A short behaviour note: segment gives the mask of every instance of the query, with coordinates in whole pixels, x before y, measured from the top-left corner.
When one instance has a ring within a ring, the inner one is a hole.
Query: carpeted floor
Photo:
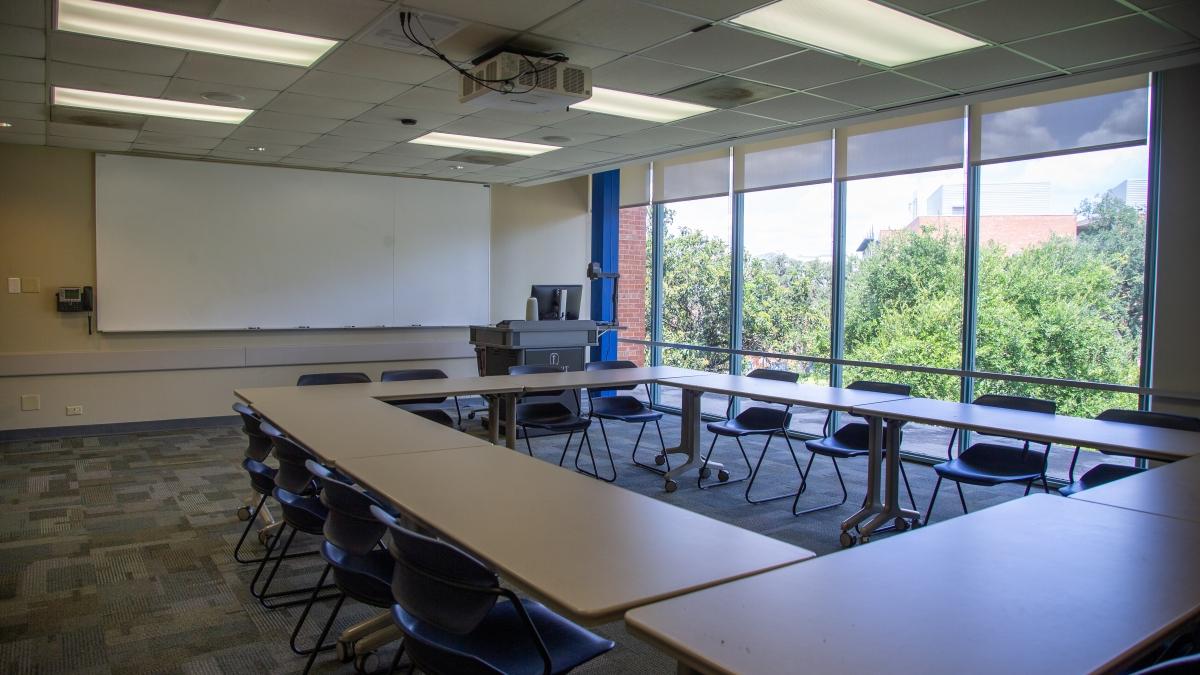
[[[245,442],[237,423],[185,430],[0,443],[0,494],[5,506],[0,518],[0,673],[297,673],[304,664],[286,645],[300,608],[263,610],[246,590],[255,566],[237,564],[230,556],[242,526],[234,513],[251,491],[240,463]],[[703,491],[696,488],[694,472],[674,495],[662,492],[660,478],[628,462],[636,425],[607,424],[623,487],[825,554],[837,550],[838,525],[862,498],[865,460],[841,463],[851,498],[841,507],[795,518],[790,513],[791,500],[751,506],[741,499],[744,484]],[[619,621],[597,629],[619,643],[616,649],[578,671],[582,673],[671,673],[675,663],[627,634]],[[767,495],[795,489],[797,475],[783,443],[776,438],[755,490]],[[818,457],[802,504],[818,504],[841,497],[829,459]],[[313,584],[322,564],[314,557],[287,561],[277,587]],[[1021,495],[1021,487],[982,488],[964,487],[973,510]],[[910,462],[907,467],[919,508],[926,508],[935,477],[930,467]],[[952,486],[943,486],[933,521],[962,513]],[[535,453],[557,462],[562,437],[534,439]],[[338,629],[377,612],[346,602]],[[737,448],[730,440],[719,441],[717,455],[737,473]],[[352,673],[354,669],[323,653],[315,671]],[[669,444],[678,438],[678,419],[668,415],[662,426]],[[311,641],[327,609],[319,608],[306,634]],[[749,440],[747,448],[754,460],[762,440]],[[648,432],[642,448],[657,447],[657,437]],[[604,447],[598,428],[591,435],[597,451]],[[800,442],[793,441],[803,463],[808,458]],[[252,556],[262,551],[256,543],[248,547]],[[476,421],[471,432],[483,435]]]

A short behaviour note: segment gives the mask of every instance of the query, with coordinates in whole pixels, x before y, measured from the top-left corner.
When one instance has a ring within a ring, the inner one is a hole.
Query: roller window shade
[[[946,110],[848,127],[839,133],[838,153],[839,178],[849,179],[945,169],[963,165],[964,121],[962,108],[953,108]]]
[[[971,120],[973,136],[978,139],[977,147],[972,148],[972,161],[982,163],[1022,159],[1141,144],[1146,142],[1148,123],[1148,89],[1146,75],[1120,79],[1045,92],[980,104],[972,107]]]
[[[715,196],[728,194],[730,175],[729,148],[684,157],[654,162],[653,169],[653,197],[655,202],[664,202]]]
[[[623,207],[644,205],[650,203],[649,164],[634,164],[620,167],[619,207]]]
[[[734,190],[739,191],[749,191],[825,181],[831,180],[833,146],[831,133],[827,132],[819,134],[811,134],[734,147]]]

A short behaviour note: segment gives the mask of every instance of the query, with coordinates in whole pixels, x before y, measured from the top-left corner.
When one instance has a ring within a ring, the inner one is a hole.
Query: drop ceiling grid
[[[369,47],[360,40],[379,17],[405,5],[377,0],[343,0],[352,9],[317,25],[310,10],[302,20],[286,10],[268,13],[249,0],[214,1],[207,15],[279,30],[298,30],[296,20],[310,33],[349,38],[308,70],[53,32],[41,0],[6,0],[0,12],[0,34],[21,38],[0,41],[0,117],[15,124],[0,140],[290,165],[503,182],[523,182],[736,138],[1035,79],[1078,72],[1140,56],[1197,48],[1197,38],[1169,22],[1188,20],[1188,12],[1170,12],[1188,2],[1139,6],[1119,0],[1062,0],[1052,12],[1002,12],[1007,23],[993,19],[1001,0],[880,0],[885,4],[984,40],[990,47],[897,68],[860,67],[851,59],[759,34],[728,23],[730,17],[766,3],[761,0],[513,0],[510,15],[498,14],[491,0],[417,0],[412,3],[466,20],[480,52],[500,44],[544,44],[585,54],[603,86],[606,72],[619,73],[622,88],[658,94],[725,74],[780,88],[780,95],[754,104],[708,114],[713,118],[656,125],[577,112],[517,117],[453,106],[453,73],[433,59]],[[223,91],[246,96],[245,106],[259,110],[238,127],[146,118],[137,134],[105,133],[69,121],[73,114],[46,110],[47,92],[53,83],[199,101],[202,92]],[[407,139],[434,128],[537,142],[546,136],[579,136],[564,149],[502,167],[471,165],[456,173],[441,154],[412,152]],[[1055,63],[1054,44],[1098,31],[1118,34],[1127,26],[1143,38],[1135,54],[1095,52],[1101,59],[1067,67]],[[749,64],[741,53],[714,57],[711,43],[724,42],[693,30],[711,24],[763,59]],[[589,36],[621,29],[619,18],[633,14],[658,24],[624,37],[624,51]],[[789,59],[837,65],[841,76],[831,81],[800,81]],[[977,78],[955,77],[958,58],[973,64]],[[125,4],[169,8],[170,0],[116,0]],[[1008,42],[989,39],[987,25],[1003,24]],[[420,119],[418,126],[404,128],[394,121],[399,115]],[[328,0],[299,0],[328,14]],[[807,117],[795,109],[802,101],[820,114]],[[761,77],[773,66],[782,81]],[[41,30],[44,39],[36,40],[28,30]],[[1044,0],[1015,0],[1019,4],[1039,4]]]

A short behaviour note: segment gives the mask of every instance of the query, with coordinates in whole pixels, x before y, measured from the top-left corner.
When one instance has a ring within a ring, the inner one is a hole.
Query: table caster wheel
[[[673,493],[677,490],[678,486],[677,482],[672,479],[666,479],[664,486],[665,491],[669,493]]]
[[[866,544],[870,542],[872,537],[868,536],[862,536],[860,539],[861,543]]]
[[[730,476],[729,472],[724,469],[718,469],[717,475],[718,481],[722,482],[726,482],[729,480]]]
[[[336,644],[336,658],[341,663],[347,663],[353,660],[355,656],[354,643],[342,640],[338,640]]]
[[[901,517],[896,517],[894,520],[894,526],[897,532],[902,532],[906,531],[911,528],[908,521]]]
[[[912,520],[911,525],[912,528],[915,529],[922,526],[921,518],[917,517]]]
[[[357,673],[372,673],[379,667],[379,658],[376,653],[372,652],[365,654],[359,654],[354,656],[354,666]]]
[[[258,530],[257,537],[260,543],[264,546],[268,546],[272,537],[272,535],[268,531],[262,530]]]
[[[844,548],[848,548],[854,546],[856,542],[856,536],[852,533],[848,531],[843,531],[840,536],[840,545]]]
[[[246,506],[243,506],[238,508],[236,513],[238,520],[244,522],[250,520],[254,514],[250,507]]]
[[[699,470],[699,475],[701,479],[706,479],[710,477],[711,473],[711,469],[704,467]]]
[[[666,461],[666,456],[661,454],[654,457],[654,463],[659,466],[662,466]]]

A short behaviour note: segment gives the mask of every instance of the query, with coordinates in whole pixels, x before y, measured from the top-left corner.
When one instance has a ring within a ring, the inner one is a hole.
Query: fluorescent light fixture
[[[559,149],[559,146],[522,142],[507,140],[435,132],[431,132],[407,142],[411,143],[465,149],[486,151],[498,153],[526,156],[533,156]]]
[[[591,99],[569,106],[574,109],[632,118],[653,122],[666,123],[712,111],[714,108],[706,106],[645,95],[597,87],[593,87]]]
[[[60,30],[108,38],[236,57],[308,67],[335,45],[337,41],[217,21],[89,0],[59,0],[55,27]]]
[[[774,3],[730,19],[732,23],[820,48],[890,67],[975,48],[985,43],[905,13],[865,0],[780,0]]]
[[[151,98],[58,87],[52,87],[52,104],[57,105],[106,111],[230,124],[239,124],[255,111],[250,109],[226,107],[172,100]]]

